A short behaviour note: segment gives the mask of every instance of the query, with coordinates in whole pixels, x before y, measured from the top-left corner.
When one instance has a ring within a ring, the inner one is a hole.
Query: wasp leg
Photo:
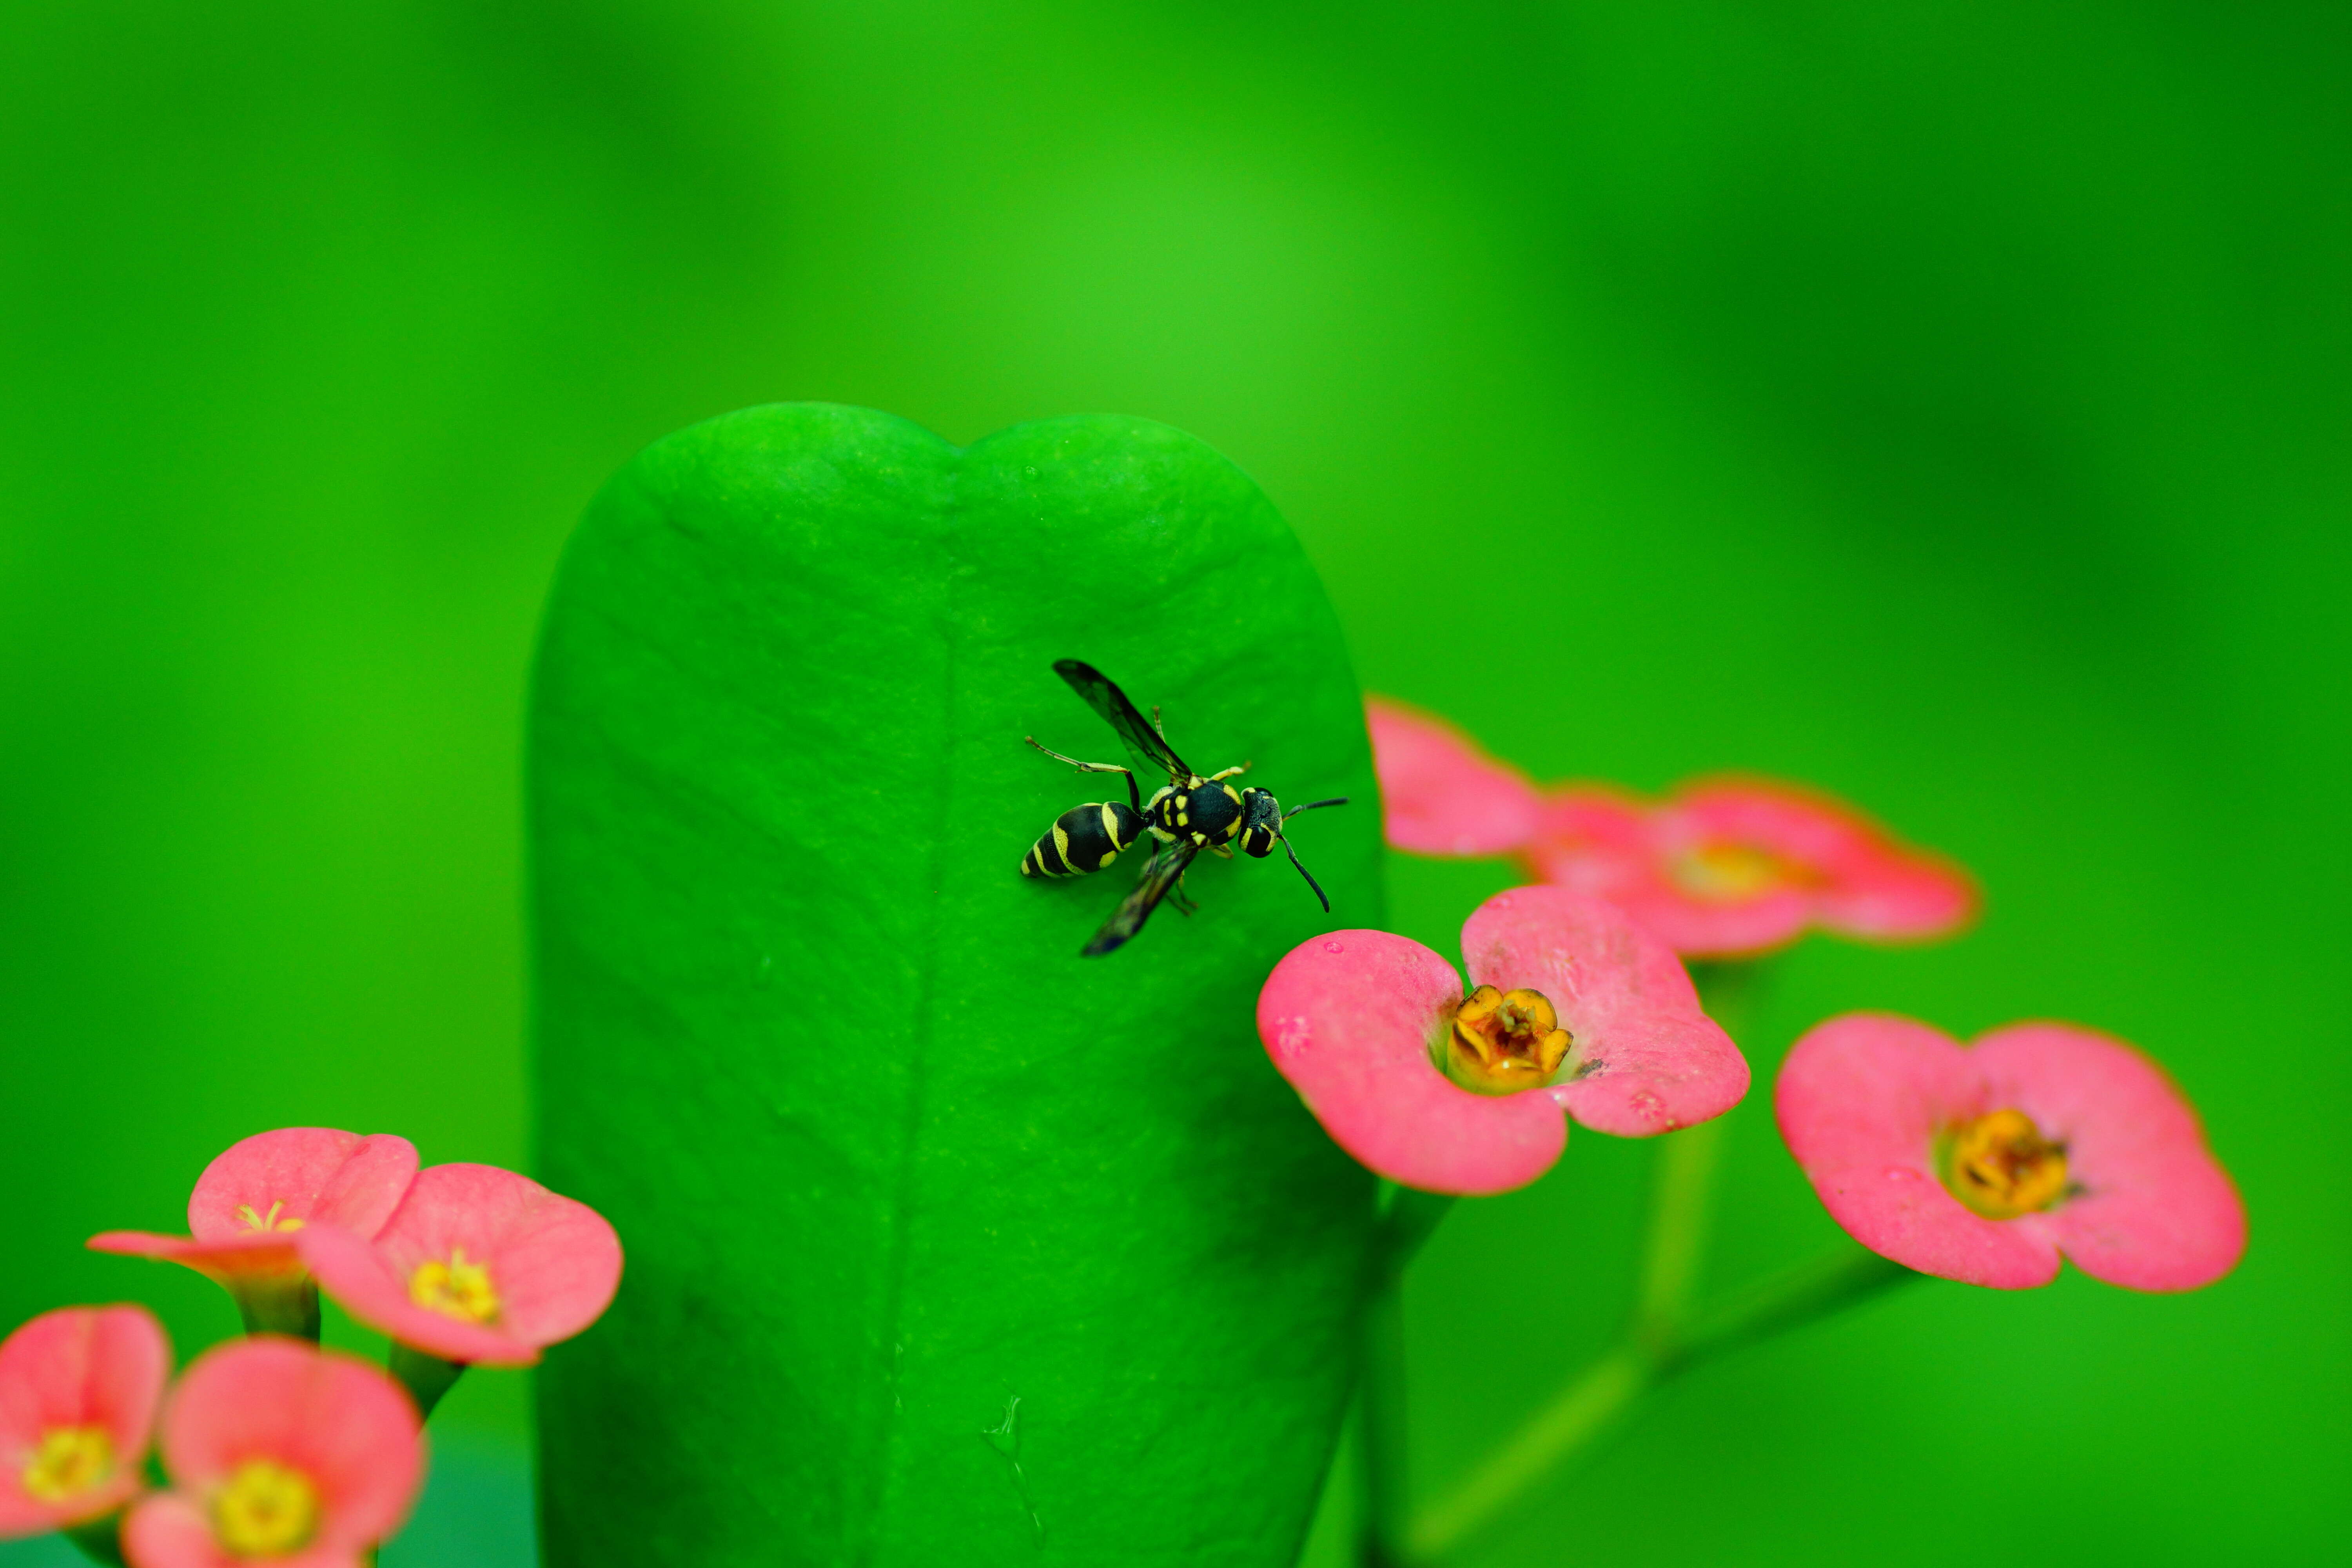
[[[1180,872],[1178,879],[1168,890],[1164,900],[1181,914],[1188,916],[1197,910],[1197,904],[1185,891],[1183,886],[1183,875]],[[1171,852],[1170,847],[1156,845],[1143,869],[1143,879],[1149,880],[1160,861],[1162,854]],[[1221,850],[1223,847],[1212,846],[1212,850]]]
[[[1254,765],[1249,760],[1244,763],[1226,769],[1209,776],[1207,782],[1213,783],[1245,773]]]
[[[1123,765],[1091,763],[1067,756],[1045,747],[1031,737],[1024,736],[1024,742],[1050,758],[1069,765],[1081,773],[1115,773],[1124,775],[1130,794],[1130,804],[1139,816],[1142,808],[1140,791],[1132,771]]]
[[[1209,846],[1210,851],[1221,858],[1229,860],[1233,858],[1232,851],[1229,846],[1222,844]]]

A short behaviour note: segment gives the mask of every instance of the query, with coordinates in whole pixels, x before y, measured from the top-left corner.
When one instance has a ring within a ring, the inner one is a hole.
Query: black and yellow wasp
[[[1045,755],[1086,773],[1115,773],[1125,775],[1130,802],[1088,803],[1062,814],[1019,863],[1022,875],[1053,878],[1087,875],[1108,867],[1119,854],[1148,832],[1156,842],[1137,886],[1080,952],[1084,957],[1107,954],[1135,936],[1161,900],[1171,897],[1181,913],[1193,907],[1178,886],[1192,862],[1203,848],[1228,858],[1235,838],[1252,858],[1265,858],[1278,842],[1328,912],[1329,901],[1284,836],[1283,824],[1301,812],[1347,804],[1345,797],[1318,801],[1283,811],[1272,792],[1254,786],[1237,791],[1227,780],[1246,772],[1247,763],[1206,776],[1197,773],[1171,750],[1160,728],[1157,708],[1149,724],[1118,686],[1084,661],[1063,658],[1053,668],[1112,727],[1136,753],[1168,772],[1171,781],[1143,800],[1134,773],[1124,765],[1081,761],[1024,740]]]

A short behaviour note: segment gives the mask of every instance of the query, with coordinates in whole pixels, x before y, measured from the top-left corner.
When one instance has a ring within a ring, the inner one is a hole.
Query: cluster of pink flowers
[[[434,1400],[466,1364],[522,1365],[597,1320],[617,1289],[623,1258],[615,1233],[594,1211],[509,1171],[467,1163],[419,1169],[415,1147],[401,1138],[302,1127],[261,1133],[235,1144],[203,1172],[189,1202],[189,1237],[110,1231],[90,1239],[93,1249],[182,1262],[220,1282],[239,1303],[250,1335],[200,1354],[166,1392],[173,1356],[162,1325],[140,1306],[67,1307],[32,1320],[0,1344],[0,1538],[67,1529],[139,1568],[220,1568],[258,1558],[297,1568],[358,1568],[404,1520],[425,1473],[423,1424]],[[358,1358],[316,1345],[321,1287],[360,1322],[393,1336],[394,1376]],[[142,1468],[151,1446],[159,1446],[170,1489],[147,1491]]]
[[[1447,722],[1385,700],[1372,698],[1366,706],[1391,846],[1424,856],[1513,857],[1534,880],[1571,888],[1617,904],[1685,958],[1745,958],[1784,947],[1812,927],[1866,941],[1916,942],[1952,936],[1975,918],[1979,900],[1973,879],[1955,861],[1902,843],[1852,805],[1787,782],[1728,775],[1691,780],[1655,803],[1611,785],[1575,783],[1541,789]]]
[[[1514,858],[1534,884],[1496,895],[1470,916],[1462,936],[1469,991],[1446,958],[1382,931],[1339,931],[1300,945],[1279,963],[1260,994],[1258,1028],[1271,1058],[1336,1141],[1372,1171],[1407,1186],[1458,1195],[1497,1193],[1531,1182],[1559,1158],[1570,1120],[1621,1137],[1662,1133],[1722,1114],[1745,1095],[1749,1070],[1737,1046],[1706,1016],[1682,959],[1753,960],[1815,928],[1869,941],[1928,941],[1964,930],[1979,908],[1975,883],[1957,863],[1909,846],[1846,805],[1799,786],[1752,778],[1696,780],[1656,802],[1591,784],[1540,787],[1443,721],[1376,698],[1367,707],[1390,844],[1416,854]],[[2137,1289],[2193,1289],[2228,1273],[2244,1247],[2243,1208],[2185,1099],[2161,1070],[2124,1042],[2066,1024],[2021,1024],[1993,1031],[1966,1049],[1928,1026],[1888,1015],[1852,1014],[1819,1025],[1786,1058],[1774,1097],[1784,1141],[1833,1217],[1860,1243],[1916,1271],[2004,1289],[2048,1283],[2064,1255],[2092,1276]]]

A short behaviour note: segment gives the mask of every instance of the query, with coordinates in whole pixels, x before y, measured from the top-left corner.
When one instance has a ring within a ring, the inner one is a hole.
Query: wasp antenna
[[[1349,797],[1336,797],[1293,806],[1284,813],[1285,821],[1301,813],[1320,808],[1349,805]]]
[[[1326,914],[1331,911],[1328,897],[1311,874],[1301,862],[1286,837],[1281,841],[1291,862],[1318,899]]]

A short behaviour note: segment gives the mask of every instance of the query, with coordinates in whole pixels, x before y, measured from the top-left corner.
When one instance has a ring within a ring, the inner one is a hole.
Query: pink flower
[[[1605,785],[1564,785],[1544,794],[1445,721],[1379,698],[1366,699],[1389,844],[1402,850],[1434,856],[1517,855],[1534,877],[1619,903],[1685,957],[1744,957],[1787,944],[1812,925],[1864,940],[1899,942],[1951,935],[1973,919],[1978,900],[1973,881],[1957,863],[1902,844],[1859,811],[1826,795],[1787,783],[1729,776],[1692,781],[1658,804]]]
[[[0,1539],[47,1532],[105,1516],[135,1494],[172,1356],[163,1329],[144,1307],[63,1308],[35,1317],[0,1342]]]
[[[183,1375],[164,1412],[161,1448],[176,1489],[148,1497],[132,1510],[121,1532],[131,1568],[236,1568],[260,1558],[278,1568],[354,1568],[404,1520],[421,1481],[424,1458],[420,1420],[402,1388],[379,1369],[351,1356],[278,1336],[262,1335],[216,1347],[198,1358]]]
[[[1440,719],[1381,697],[1366,698],[1368,725],[1381,791],[1386,837],[1393,847],[1416,853],[1444,856],[1491,856],[1516,853],[1529,842],[1537,829],[1541,797],[1523,773],[1490,757],[1458,729]]]
[[[2003,1289],[2042,1286],[2056,1276],[2062,1251],[2087,1275],[2135,1289],[2185,1290],[2209,1284],[2231,1270],[2244,1247],[2244,1213],[2232,1184],[2207,1149],[2197,1116],[2166,1075],[2128,1045],[2093,1031],[2057,1023],[2014,1024],[1989,1033],[1966,1048],[1931,1026],[1893,1015],[1851,1014],[1821,1024],[1795,1044],[1777,1080],[1776,1112],[1784,1139],[1833,1218],[1863,1245],[1918,1271]]]
[[[1492,897],[1465,924],[1462,947],[1475,992],[1465,1000],[1460,978],[1444,957],[1408,939],[1374,930],[1342,931],[1302,943],[1277,964],[1260,994],[1257,1026],[1271,1058],[1334,1139],[1370,1169],[1410,1186],[1440,1193],[1492,1194],[1530,1183],[1559,1156],[1569,1117],[1603,1132],[1643,1137],[1706,1120],[1737,1104],[1748,1084],[1748,1067],[1728,1037],[1702,1013],[1693,984],[1671,952],[1609,904],[1559,888],[1529,886]]]
[[[1524,858],[1538,877],[1617,902],[1685,957],[1726,957],[1756,954],[1791,942],[1811,925],[1866,941],[1925,940],[1952,934],[1972,919],[1978,904],[1974,883],[1955,862],[1901,844],[1860,812],[1827,795],[1773,780],[1720,777],[1687,783],[1658,805],[1598,786],[1566,786],[1551,794]]]
[[[611,1226],[595,1211],[516,1173],[487,1165],[453,1163],[421,1171],[395,1214],[372,1243],[352,1232],[321,1225],[300,1236],[302,1256],[327,1291],[356,1319],[403,1342],[454,1363],[523,1366],[538,1362],[541,1347],[581,1332],[602,1314],[617,1288],[623,1262],[620,1243]]]
[[[215,1159],[199,1177],[188,1204],[189,1237],[123,1231],[100,1233],[87,1243],[94,1250],[180,1261],[216,1280],[236,1296],[252,1327],[295,1328],[307,1303],[315,1332],[315,1306],[295,1243],[298,1233],[311,1224],[331,1224],[372,1237],[394,1210],[418,1168],[417,1152],[406,1139],[386,1134],[365,1136],[331,1129],[290,1128],[250,1135]]]

